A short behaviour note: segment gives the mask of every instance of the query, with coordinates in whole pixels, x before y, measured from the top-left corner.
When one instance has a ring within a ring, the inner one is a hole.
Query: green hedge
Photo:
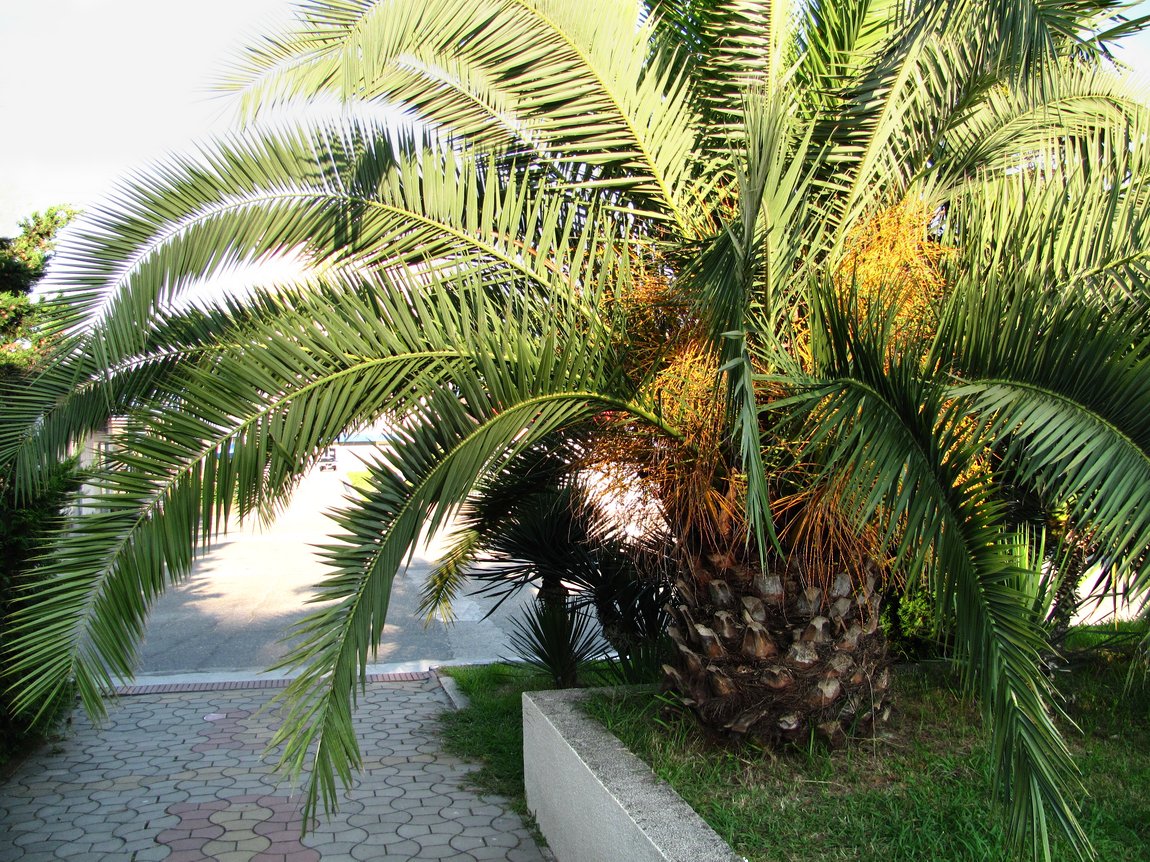
[[[18,500],[10,482],[0,477],[0,656],[6,647],[7,617],[21,592],[36,589],[35,561],[53,527],[58,523],[61,509],[68,494],[77,487],[75,463],[70,461],[54,466],[43,494],[33,500]],[[7,761],[14,753],[43,737],[70,703],[70,697],[64,695],[36,722],[30,714],[15,712],[5,692],[9,682],[0,670],[0,763]]]

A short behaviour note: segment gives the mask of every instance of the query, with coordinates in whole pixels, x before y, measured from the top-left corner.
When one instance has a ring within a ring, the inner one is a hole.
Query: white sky
[[[239,48],[289,15],[293,0],[0,0],[0,236],[13,235],[20,217],[54,204],[91,205],[110,189],[118,177],[171,151],[228,128],[231,115],[226,102],[210,94],[210,83]],[[1142,34],[1125,55],[1150,77],[1150,34]],[[1150,0],[1139,5],[1150,14]]]
[[[292,0],[0,0],[0,236],[14,234],[19,217],[60,202],[83,206],[94,203],[127,171],[228,127],[231,115],[227,102],[209,92],[213,79],[252,36],[289,17]]]

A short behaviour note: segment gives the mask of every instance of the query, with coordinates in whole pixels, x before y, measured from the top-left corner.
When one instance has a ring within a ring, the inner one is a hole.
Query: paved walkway
[[[195,561],[189,580],[166,591],[149,611],[147,635],[140,651],[139,675],[174,675],[244,671],[263,671],[285,656],[288,645],[282,640],[294,623],[319,609],[309,601],[329,570],[316,557],[316,546],[329,544],[338,527],[325,513],[344,507],[353,473],[364,468],[360,460],[371,452],[364,447],[341,447],[337,472],[314,471],[304,478],[288,507],[270,525],[262,526],[254,519],[244,525],[235,524]],[[415,550],[407,570],[394,581],[386,625],[372,669],[381,672],[423,670],[439,665],[488,662],[512,653],[508,643],[511,620],[531,598],[531,590],[523,590],[486,617],[496,602],[467,595],[471,586],[465,586],[454,607],[455,621],[451,626],[437,620],[426,626],[418,609],[425,579],[448,546],[446,533],[432,537]]]
[[[107,723],[96,729],[79,712],[66,739],[29,757],[0,787],[0,862],[67,860],[269,862],[317,862],[321,860],[501,860],[538,862],[544,858],[519,819],[498,797],[482,796],[465,788],[469,764],[444,754],[436,741],[437,717],[450,703],[433,676],[412,673],[371,681],[355,715],[366,767],[341,801],[339,812],[301,838],[301,796],[292,792],[261,756],[274,726],[274,710],[261,711],[280,684],[265,681],[260,688],[177,685],[143,687],[117,701]]]

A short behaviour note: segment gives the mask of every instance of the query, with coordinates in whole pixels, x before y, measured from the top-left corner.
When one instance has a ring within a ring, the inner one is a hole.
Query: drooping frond
[[[63,292],[69,322],[101,326],[100,338],[89,338],[85,347],[109,364],[138,350],[149,317],[201,280],[224,274],[232,264],[282,255],[301,255],[314,266],[356,268],[488,266],[531,285],[562,271],[577,279],[594,247],[595,220],[560,193],[531,181],[531,176],[447,151],[424,149],[405,154],[395,149],[385,128],[357,125],[312,131],[268,132],[237,138],[190,158],[180,158],[123,188],[117,201],[93,213],[73,241],[59,253],[57,288]]]
[[[952,4],[957,7],[967,6],[974,13],[970,23],[971,31],[988,40],[988,57],[1004,77],[1015,82],[1029,78],[1056,75],[1060,62],[1066,59],[1085,64],[1096,64],[1104,58],[1109,58],[1114,41],[1146,27],[1147,15],[1132,19],[1126,14],[1131,5],[1111,0],[1013,0],[997,3],[984,3],[976,0]]]
[[[818,374],[803,385],[804,394],[782,405],[808,417],[809,452],[816,455],[841,490],[844,503],[859,523],[880,522],[898,543],[904,562],[929,571],[937,613],[950,622],[958,657],[992,727],[998,787],[1011,806],[1013,835],[1027,837],[1036,857],[1048,859],[1047,818],[1051,818],[1081,853],[1089,846],[1069,802],[1077,796],[1076,770],[1050,714],[1053,693],[1040,668],[1043,634],[1017,584],[1020,574],[998,510],[989,498],[985,480],[969,467],[980,442],[969,438],[962,406],[945,388],[919,378],[916,361],[901,361],[885,348],[881,326],[858,323],[833,300],[822,302]]]
[[[369,488],[343,506],[319,609],[302,628],[281,742],[290,768],[314,764],[308,811],[328,802],[359,757],[350,719],[356,688],[383,630],[393,577],[419,535],[485,494],[492,520],[473,523],[427,589],[428,608],[447,600],[479,547],[523,501],[500,507],[527,455],[590,431],[597,465],[617,469],[608,481],[646,498],[642,518],[676,522],[664,559],[718,536],[769,550],[772,488],[802,500],[833,494],[826,518],[838,536],[853,516],[926,577],[992,725],[1000,785],[1011,802],[1015,828],[1042,854],[1051,817],[1080,851],[1086,846],[1068,805],[1075,783],[1037,663],[1043,641],[1025,585],[1034,556],[1007,527],[994,490],[996,465],[1059,506],[1145,587],[1150,505],[1146,221],[1150,198],[1144,96],[1110,72],[1108,42],[1134,28],[1113,0],[840,0],[830,3],[757,0],[307,0],[295,29],[261,43],[230,83],[248,118],[280,103],[332,99],[346,119],[402,109],[416,132],[398,133],[377,119],[341,120],[322,128],[246,126],[239,135],[140,173],[79,228],[57,257],[53,325],[62,342],[49,368],[0,415],[0,463],[32,490],[44,463],[117,416],[107,453],[45,565],[46,584],[18,610],[9,653],[25,706],[47,702],[73,677],[91,710],[114,677],[129,673],[147,607],[231,514],[268,516],[286,501],[300,475],[339,434],[385,415],[398,420],[404,438],[371,466]],[[218,283],[235,268],[279,258],[300,264],[293,286],[229,295]],[[888,284],[923,284],[924,314],[895,339],[880,306],[902,296]],[[911,255],[887,255],[859,238],[886,219],[915,230]],[[811,544],[826,535],[784,512]],[[932,353],[917,336],[935,331]]]
[[[1092,300],[1074,297],[1051,301],[1038,292],[992,284],[951,308],[936,348],[939,360],[950,364],[965,382],[955,391],[971,399],[973,408],[983,419],[985,434],[1019,470],[1020,479],[1032,484],[1052,506],[1065,507],[1071,523],[1089,531],[1109,567],[1133,579],[1140,591],[1150,587],[1150,334],[1146,329],[1144,304],[1101,314]]]
[[[280,316],[282,307],[273,294],[249,295],[242,304],[224,297],[217,308],[205,309],[188,307],[166,310],[140,328],[144,337],[138,351],[104,366],[93,353],[85,349],[91,334],[82,334],[62,342],[32,385],[13,385],[0,392],[6,409],[0,417],[0,462],[11,465],[18,492],[37,490],[44,465],[55,463],[92,436],[105,430],[113,418],[125,414],[139,401],[165,385],[164,381],[185,373],[185,367],[207,360],[210,353],[221,349],[220,335]]]
[[[1108,159],[1119,158],[1128,145],[1139,145],[1148,125],[1150,93],[1132,78],[1116,76],[1112,71],[1088,67],[1069,66],[1055,76],[1024,81],[1018,85],[993,89],[972,111],[954,116],[941,139],[938,156],[925,174],[932,186],[952,193],[965,182],[979,183],[984,173],[994,177],[1029,169],[1042,171],[1080,160],[1084,168],[1101,167]]]
[[[775,540],[761,450],[757,392],[753,383],[752,351],[760,341],[774,346],[795,303],[812,243],[812,231],[819,222],[816,209],[805,205],[812,177],[808,171],[809,132],[798,122],[785,95],[757,94],[746,105],[746,134],[735,166],[739,207],[721,233],[706,242],[682,274],[680,290],[702,320],[724,381],[733,449],[738,452],[747,483],[746,518],[761,554]]]
[[[442,528],[481,480],[506,468],[521,453],[568,426],[577,425],[603,410],[622,410],[659,427],[656,415],[613,390],[606,350],[597,349],[594,341],[571,342],[549,327],[539,339],[524,339],[518,323],[476,319],[471,334],[473,344],[488,343],[488,333],[506,332],[503,349],[475,352],[472,367],[452,374],[452,390],[430,394],[409,414],[410,432],[370,466],[369,486],[334,517],[342,530],[324,554],[334,573],[320,586],[319,599],[332,602],[299,625],[300,642],[285,663],[300,673],[285,693],[290,709],[275,742],[285,743],[283,762],[297,773],[310,758],[313,762],[307,811],[335,803],[334,775],[347,778],[360,756],[348,719],[350,704],[382,631],[392,580],[423,529]]]
[[[211,351],[184,357],[177,373],[162,375],[126,411],[124,429],[111,437],[109,463],[93,475],[77,500],[83,511],[56,536],[50,561],[41,572],[46,585],[15,615],[10,632],[11,668],[23,687],[19,703],[34,705],[74,677],[89,710],[100,711],[100,695],[115,675],[128,676],[147,607],[168,583],[187,574],[193,547],[212,536],[232,509],[242,515],[273,512],[324,448],[344,432],[385,415],[403,415],[417,409],[423,397],[442,390],[477,359],[469,336],[476,320],[503,316],[528,329],[545,315],[508,304],[493,312],[481,288],[459,281],[450,285],[424,285],[422,290],[386,288],[381,282],[364,291],[349,286],[268,298],[279,314],[224,327],[216,319]],[[562,313],[589,326],[586,309],[547,302],[546,317]],[[488,341],[489,363],[506,353],[507,347]]]

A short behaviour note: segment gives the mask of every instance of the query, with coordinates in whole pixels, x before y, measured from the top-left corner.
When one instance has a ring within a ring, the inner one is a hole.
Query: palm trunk
[[[837,575],[825,590],[816,586],[804,587],[793,571],[780,574],[730,569],[713,578],[698,577],[678,582],[679,604],[670,608],[674,623],[668,630],[678,649],[677,667],[664,666],[670,684],[679,691],[706,728],[736,736],[748,736],[773,744],[817,737],[833,747],[869,730],[876,721],[886,718],[889,677],[885,639],[878,624],[880,595],[876,587],[876,569]]]

